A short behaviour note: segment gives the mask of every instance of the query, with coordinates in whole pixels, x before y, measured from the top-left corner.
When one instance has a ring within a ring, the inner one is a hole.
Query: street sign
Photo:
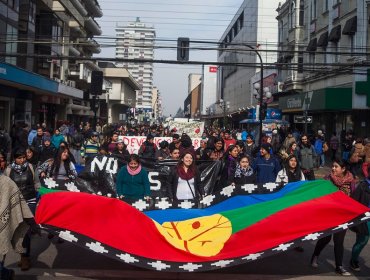
[[[313,120],[312,116],[296,115],[294,115],[294,123],[312,123],[312,119]]]

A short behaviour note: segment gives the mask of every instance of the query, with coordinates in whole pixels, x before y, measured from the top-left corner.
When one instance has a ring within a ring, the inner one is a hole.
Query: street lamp
[[[223,111],[223,123],[225,129],[227,125],[226,111],[230,108],[230,102],[228,101],[225,102],[223,99],[220,99],[218,102],[218,103],[220,107]]]
[[[267,111],[267,100],[271,98],[272,97],[272,93],[270,91],[268,87],[264,87],[263,90],[260,83],[255,83],[254,86],[255,91],[254,93],[254,97],[259,100],[259,115],[258,115],[260,127],[259,128],[259,145],[261,145],[263,129],[263,121],[266,117]]]

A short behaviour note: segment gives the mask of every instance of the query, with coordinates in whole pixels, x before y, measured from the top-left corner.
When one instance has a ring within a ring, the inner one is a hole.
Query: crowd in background
[[[46,177],[73,180],[78,176],[78,168],[89,164],[96,155],[112,155],[121,159],[125,164],[118,172],[116,186],[117,194],[128,199],[150,199],[150,185],[147,171],[141,165],[141,159],[164,160],[178,161],[170,174],[165,186],[168,197],[172,200],[199,199],[205,195],[196,161],[222,161],[222,166],[217,184],[212,190],[218,193],[224,186],[263,183],[277,183],[282,184],[307,180],[315,180],[315,170],[324,167],[328,160],[332,165],[332,171],[325,178],[337,186],[340,191],[350,196],[360,189],[366,197],[357,194],[356,199],[369,207],[369,188],[365,186],[369,179],[370,149],[370,139],[356,138],[353,132],[343,132],[338,137],[335,132],[328,138],[321,129],[314,135],[306,135],[294,130],[274,129],[270,135],[262,135],[260,143],[256,143],[254,133],[245,129],[237,130],[225,130],[218,128],[206,127],[201,137],[200,146],[195,149],[191,138],[186,134],[180,134],[175,130],[161,125],[128,127],[124,125],[97,125],[94,131],[88,122],[75,125],[63,121],[55,130],[49,130],[44,123],[31,128],[26,125],[15,125],[9,133],[0,128],[0,173],[10,177],[18,186],[33,213],[36,207],[37,191],[40,184],[39,180]],[[342,265],[345,231],[334,234],[336,272],[342,275],[349,275]],[[355,270],[360,269],[358,256],[370,236],[368,227],[360,233],[354,247],[356,252],[351,259],[351,267]],[[141,145],[137,155],[129,153],[125,144],[120,136],[145,136],[146,140]],[[319,266],[317,261],[319,254],[331,239],[327,237],[319,240],[311,261],[313,267]],[[25,242],[26,252],[21,259],[21,268],[27,270],[30,266],[30,238]],[[156,145],[153,138],[158,137],[171,137],[172,141],[163,141]]]

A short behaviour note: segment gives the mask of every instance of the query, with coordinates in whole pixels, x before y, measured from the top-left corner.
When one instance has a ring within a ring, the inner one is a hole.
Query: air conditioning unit
[[[285,84],[282,82],[278,82],[277,88],[277,92],[283,92]]]

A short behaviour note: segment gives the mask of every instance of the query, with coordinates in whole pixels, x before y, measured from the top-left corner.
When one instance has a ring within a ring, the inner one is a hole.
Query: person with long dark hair
[[[33,167],[26,159],[26,151],[23,149],[17,149],[14,154],[14,161],[5,169],[4,175],[7,176],[15,182],[27,203],[32,213],[35,214],[36,206],[37,191],[40,185],[38,178],[35,174]],[[28,232],[24,239],[22,244],[25,249],[25,253],[21,254],[21,260],[20,262],[21,270],[29,270],[31,265],[30,259],[31,243],[31,232]]]
[[[239,149],[238,147],[234,145],[230,145],[227,150],[225,154],[223,159],[224,163],[224,166],[221,172],[220,183],[220,187],[224,187],[229,185],[233,182],[237,164],[238,160]]]
[[[198,199],[205,194],[202,185],[200,177],[200,173],[197,168],[195,164],[195,155],[189,152],[185,152],[185,153],[181,155],[180,159],[177,165],[173,168],[167,181],[167,191],[168,197],[173,200]]]
[[[77,173],[75,167],[70,158],[70,151],[68,147],[60,147],[57,152],[57,153],[53,159],[48,160],[38,167],[38,172],[40,177],[43,178],[47,177],[55,179],[68,180],[75,180],[77,177]]]
[[[219,160],[223,158],[224,154],[224,140],[221,138],[216,138],[213,143],[213,147],[210,147],[209,151],[207,153],[207,158],[211,160]],[[210,145],[213,142],[209,142]]]
[[[305,179],[304,175],[301,170],[299,166],[299,163],[296,155],[292,154],[288,156],[288,157],[285,161],[283,169],[278,172],[276,179],[276,183],[280,183],[284,184],[284,185],[288,183],[300,181],[304,181]]]
[[[116,187],[117,194],[119,197],[126,198],[132,200],[144,199],[148,200],[150,197],[150,183],[148,177],[148,172],[143,168],[141,164],[140,157],[135,154],[131,154],[128,161],[128,164],[123,166],[119,171],[117,176]]]
[[[319,239],[315,247],[315,249],[311,259],[311,267],[318,267],[318,258],[321,252],[327,245],[331,241],[332,235],[334,242],[334,251],[336,268],[335,272],[343,276],[347,276],[351,275],[342,265],[343,260],[344,246],[344,241],[346,233],[346,230],[343,230],[331,235]],[[348,170],[346,163],[341,159],[336,159],[333,163],[331,173],[324,177],[324,179],[329,180],[341,191],[347,195],[351,195],[351,191],[355,186],[355,180],[352,174]]]

